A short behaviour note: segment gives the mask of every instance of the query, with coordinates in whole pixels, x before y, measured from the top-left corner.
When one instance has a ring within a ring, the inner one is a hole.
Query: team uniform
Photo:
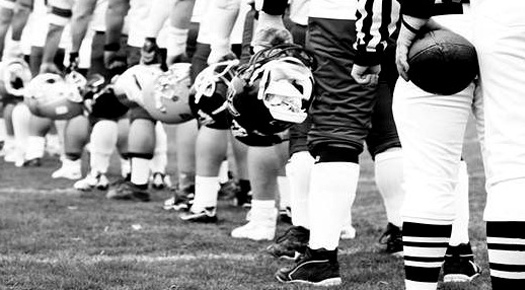
[[[525,287],[525,276],[522,269],[525,258],[519,249],[524,243],[525,216],[522,207],[524,200],[522,192],[524,179],[523,172],[523,118],[520,112],[525,105],[522,99],[523,83],[517,80],[525,74],[525,58],[521,52],[525,47],[525,19],[521,12],[525,7],[522,1],[486,1],[472,1],[473,31],[472,41],[476,49],[480,66],[480,89],[483,96],[483,114],[485,122],[483,152],[486,169],[488,195],[484,218],[487,222],[487,239],[493,289],[520,289]],[[427,240],[446,242],[450,235],[450,225],[454,215],[451,205],[455,197],[451,192],[454,185],[448,178],[456,172],[466,123],[473,96],[474,87],[470,86],[458,96],[441,97],[433,103],[435,96],[424,99],[405,99],[396,107],[400,114],[408,112],[418,114],[423,112],[409,109],[432,105],[435,111],[432,115],[421,116],[418,120],[426,120],[421,124],[405,122],[407,129],[420,131],[421,137],[405,134],[410,149],[407,173],[419,179],[406,188],[410,191],[405,210],[404,241],[410,243],[406,250],[415,255],[405,257],[406,289],[435,289],[438,275],[436,268],[442,260],[444,249],[428,248],[418,245]],[[434,1],[404,1],[402,5],[402,14],[423,19],[432,16]],[[423,165],[413,159],[424,154],[431,162]],[[415,263],[415,259],[427,261],[434,260],[437,264]],[[432,130],[436,135],[429,139],[428,130]],[[424,166],[428,171],[414,172]],[[432,200],[431,204],[418,202],[422,200]]]

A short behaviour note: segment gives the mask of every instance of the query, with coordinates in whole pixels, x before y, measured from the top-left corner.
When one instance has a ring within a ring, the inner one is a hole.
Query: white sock
[[[167,135],[161,122],[157,122],[155,129],[155,133],[156,141],[155,146],[154,155],[150,163],[150,168],[153,173],[157,172],[165,174],[166,169],[168,160],[167,153]]]
[[[121,177],[126,178],[130,173],[131,175],[131,167],[130,160],[128,159],[120,158]]]
[[[452,246],[457,246],[462,243],[464,244],[469,242],[468,226],[469,224],[469,178],[467,170],[467,166],[465,161],[460,161],[460,167],[458,171],[458,182],[455,191],[457,197],[456,204],[456,217],[452,225],[452,230],[451,237],[449,243]]]
[[[222,185],[223,184],[229,181],[228,170],[229,170],[228,161],[226,160],[224,160],[221,164],[219,171],[219,181]]]
[[[261,223],[271,226],[275,226],[277,219],[277,212],[274,200],[252,200],[252,207],[250,211],[251,213],[250,218],[250,222]]]
[[[279,201],[279,208],[283,210],[290,206],[290,184],[287,177],[285,176],[278,176],[277,179],[277,183],[279,191],[280,196]]]
[[[211,177],[195,176],[195,194],[194,203],[192,207],[192,212],[198,212],[203,210],[208,207],[217,207],[217,202],[219,186],[218,177]]]
[[[149,165],[151,160],[149,159],[140,158],[136,157],[132,157],[131,160],[131,182],[136,185],[145,185],[147,184],[149,179],[150,173]]]
[[[294,153],[291,157],[290,160],[286,167],[286,171],[290,186],[290,202],[292,217],[292,223],[296,226],[301,226],[305,228],[309,228],[309,210],[308,201],[309,197],[310,177],[311,170],[314,163],[314,158],[306,151]]]
[[[30,160],[38,158],[42,158],[44,156],[46,140],[45,137],[35,136],[30,136],[27,138],[26,155],[26,160]]]
[[[18,155],[18,162],[23,162],[25,158],[26,146],[27,148],[29,133],[29,126],[31,114],[28,108],[25,104],[21,103],[15,106],[12,113],[12,118],[14,133],[16,148]]]
[[[5,126],[5,122],[3,118],[0,118],[0,141],[4,141],[5,140],[7,135]]]
[[[91,133],[90,150],[91,155],[90,162],[91,170],[94,171],[105,174],[109,168],[110,158],[113,152],[117,142],[118,131],[118,127],[116,122],[107,120],[101,120],[96,123],[93,128]]]
[[[332,250],[336,249],[338,245],[343,224],[354,201],[359,177],[359,164],[348,162],[321,162],[313,165],[311,173],[310,194],[309,204],[310,220],[310,236],[309,247],[313,249],[325,248],[327,250]]]
[[[403,189],[403,157],[400,148],[393,148],[384,152],[377,154],[375,158],[375,176],[376,184],[383,199],[388,221],[398,227],[402,227],[402,218],[400,212],[404,199],[405,193]]]

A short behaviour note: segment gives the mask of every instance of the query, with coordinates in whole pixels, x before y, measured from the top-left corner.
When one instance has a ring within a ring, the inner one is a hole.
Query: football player
[[[219,187],[219,169],[226,155],[228,142],[231,137],[229,133],[229,125],[225,108],[220,106],[206,109],[207,108],[197,106],[198,116],[201,126],[198,134],[196,146],[196,159],[195,198],[189,213],[181,215],[182,220],[193,222],[217,222],[216,210]],[[231,66],[218,61],[232,60],[240,55],[240,46],[235,44],[241,42],[239,29],[243,19],[237,18],[239,1],[207,1],[208,6],[200,25],[196,51],[192,60],[192,78],[195,80],[199,74],[205,70],[209,63],[213,66],[207,69],[212,77],[216,72],[212,67],[217,64],[217,68],[223,69],[222,73],[227,74],[231,73]],[[248,181],[246,165],[246,147],[233,139],[232,146],[236,159],[238,176],[241,186],[238,199],[241,204],[246,202],[250,186]],[[203,95],[200,102],[215,102],[215,100]],[[239,32],[231,32],[231,43],[228,38],[232,29]],[[219,113],[213,116],[212,111],[218,109]],[[209,96],[225,97],[214,93]],[[225,103],[220,99],[219,104]],[[194,85],[198,86],[196,80]],[[212,48],[210,44],[215,44]]]
[[[483,111],[476,116],[484,116],[485,125],[482,145],[486,171],[487,187],[487,201],[484,217],[486,225],[492,289],[520,289],[525,287],[525,275],[522,270],[524,257],[521,248],[524,243],[525,216],[522,206],[524,197],[522,193],[524,182],[523,170],[525,163],[523,156],[524,144],[522,138],[524,119],[519,110],[525,106],[522,97],[523,83],[518,80],[524,76],[525,58],[521,52],[525,48],[524,19],[521,12],[525,7],[522,1],[502,1],[473,1],[473,6],[472,42],[476,48],[480,72],[480,88],[483,98]],[[407,179],[414,176],[418,181],[411,180],[408,185],[403,238],[406,244],[405,257],[406,289],[436,289],[439,271],[435,268],[444,260],[445,248],[437,246],[449,240],[454,212],[450,205],[456,197],[450,193],[455,184],[448,178],[457,171],[465,128],[472,104],[478,97],[473,84],[455,95],[423,98],[424,93],[407,96],[395,103],[396,119],[408,110],[417,118],[398,125],[406,131],[402,134],[403,144],[407,143]],[[422,28],[439,29],[433,16],[435,1],[402,1],[402,24],[397,43],[396,62],[400,75],[409,82],[407,55],[410,47]],[[402,86],[416,86],[401,81]],[[417,202],[422,200],[433,201],[425,203]],[[423,111],[414,111],[425,107]],[[428,136],[431,129],[433,136]]]

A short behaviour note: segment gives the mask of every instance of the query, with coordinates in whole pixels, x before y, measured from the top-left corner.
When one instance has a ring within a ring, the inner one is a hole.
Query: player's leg
[[[150,197],[148,191],[150,172],[150,162],[153,157],[155,148],[155,122],[146,110],[138,106],[130,109],[130,124],[128,138],[128,155],[131,161],[131,176],[130,181],[119,184],[108,191],[107,197],[113,199],[128,199],[144,201],[149,201]]]
[[[384,252],[390,254],[401,257],[403,249],[401,229],[402,225],[401,208],[404,201],[403,176],[403,159],[401,146],[392,114],[392,105],[393,81],[397,76],[397,72],[395,68],[394,58],[395,46],[390,43],[385,52],[385,58],[381,65],[382,66],[377,93],[377,99],[372,116],[372,120],[371,129],[366,141],[368,146],[368,149],[374,161],[375,179],[378,190],[382,197],[386,212],[388,224],[384,233],[379,239],[380,243],[385,244]]]
[[[151,184],[153,188],[158,190],[166,188],[171,188],[171,183],[170,176],[166,174],[166,169],[168,162],[168,141],[166,132],[161,122],[157,121],[155,127],[155,137],[156,139],[155,144],[154,155],[152,159],[150,164],[151,180]]]
[[[491,278],[493,289],[525,289],[525,273],[523,269],[525,258],[523,247],[525,243],[525,213],[522,206],[525,201],[523,190],[525,183],[525,161],[523,157],[525,148],[525,117],[520,111],[525,104],[523,97],[524,83],[521,81],[525,75],[525,56],[522,52],[525,48],[525,22],[520,12],[525,8],[523,1],[506,1],[505,6],[491,0],[477,6],[475,12],[474,41],[480,65],[481,86],[484,99],[486,165],[487,169],[487,201],[484,218],[487,222],[487,239]]]
[[[91,124],[86,116],[81,115],[67,121],[64,130],[64,155],[62,159],[62,167],[52,173],[52,178],[65,178],[74,180],[82,178],[81,169],[81,159],[84,148],[89,141],[89,137],[91,129]]]
[[[249,222],[245,225],[234,229],[231,234],[233,238],[246,238],[256,240],[272,240],[275,234],[277,218],[276,195],[281,189],[278,179],[286,162],[288,154],[288,141],[269,147],[249,147],[248,152],[248,170],[250,173],[250,179],[252,187],[252,206],[250,211]]]
[[[355,36],[347,32],[355,30],[355,21],[333,20],[317,18],[309,18],[309,45],[313,50],[319,65],[313,74],[316,81],[315,96],[310,110],[313,125],[308,135],[309,149],[316,161],[312,168],[311,175],[309,198],[310,232],[309,244],[304,256],[292,268],[284,268],[277,272],[276,279],[285,282],[293,282],[306,281],[313,284],[324,285],[336,285],[341,283],[337,253],[341,231],[355,197],[359,175],[358,155],[362,152],[364,139],[368,133],[367,124],[369,124],[375,98],[375,89],[358,85],[349,75],[354,55],[352,44],[355,40]]]
[[[395,88],[393,109],[396,123],[403,149],[405,193],[403,233],[404,252],[407,289],[436,289],[439,274],[452,228],[452,223],[456,215],[455,203],[456,199],[456,187],[464,134],[473,98],[473,85],[453,96],[437,96],[424,92],[411,83],[398,81]]]
[[[205,126],[199,129],[196,145],[196,166],[195,189],[195,197],[189,214],[181,216],[184,221],[207,222],[213,222],[217,221],[216,213],[219,185],[219,179],[218,177],[220,166],[226,155],[228,138],[228,131],[224,129],[215,129]]]
[[[7,102],[3,99],[3,118],[5,126],[5,130],[6,134],[4,142],[4,147],[3,149],[5,153],[4,160],[7,162],[15,162],[15,151],[16,147],[14,137],[14,132],[12,120],[12,112],[14,108],[15,104]]]

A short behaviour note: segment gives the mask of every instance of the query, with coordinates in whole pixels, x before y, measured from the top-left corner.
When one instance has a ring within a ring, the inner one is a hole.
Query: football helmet
[[[4,97],[8,96],[21,98],[24,97],[24,92],[25,88],[31,80],[32,76],[29,66],[23,59],[19,58],[13,58],[6,61],[2,62],[0,73],[0,95]]]
[[[77,116],[83,113],[83,100],[76,85],[68,82],[58,74],[46,73],[37,76],[30,81],[25,91],[25,100],[30,110],[34,115],[55,120],[66,120]]]
[[[155,81],[146,86],[143,93],[144,109],[155,119],[168,124],[178,124],[194,118],[189,104],[190,78],[190,63],[175,63],[165,72],[159,75]]]
[[[199,118],[200,124],[219,129],[229,129],[230,117],[228,113],[226,101],[228,88],[232,79],[234,78],[236,70],[239,64],[239,60],[235,59],[220,62],[212,64],[199,73],[195,80],[192,91],[194,92],[190,97],[190,104],[194,113]]]
[[[129,107],[139,106],[144,107],[143,91],[145,87],[154,82],[157,77],[163,73],[159,65],[149,65],[139,64],[128,69],[123,73],[112,80],[112,87],[115,94],[119,100],[125,105]]]
[[[238,74],[232,81],[229,87],[227,105],[237,127],[243,128],[247,135],[276,136],[285,131],[293,125],[301,123],[306,119],[308,109],[312,100],[313,86],[314,82],[312,72],[314,65],[313,57],[301,47],[293,44],[285,44],[262,50],[253,56],[249,63],[240,68]],[[238,139],[243,141],[238,128],[232,128],[232,131]]]

